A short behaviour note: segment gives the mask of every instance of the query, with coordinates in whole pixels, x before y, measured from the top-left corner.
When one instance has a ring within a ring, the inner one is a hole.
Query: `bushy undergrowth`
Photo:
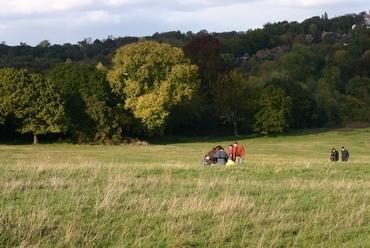
[[[369,143],[366,137],[370,129],[334,131],[316,134],[311,133],[278,137],[244,137],[241,141],[246,147],[248,156],[244,165],[231,167],[200,166],[201,155],[215,142],[227,145],[231,140],[204,141],[186,140],[176,144],[136,146],[76,146],[59,144],[34,146],[20,145],[1,145],[0,176],[0,244],[4,247],[367,247],[370,242],[370,195],[369,191],[370,181]],[[346,144],[351,154],[349,163],[330,163],[328,157],[333,143]]]

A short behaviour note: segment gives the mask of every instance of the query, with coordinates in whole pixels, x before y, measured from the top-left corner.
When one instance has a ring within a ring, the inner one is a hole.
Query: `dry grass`
[[[346,133],[325,133],[296,136],[247,139],[243,141],[248,152],[246,165],[232,167],[200,166],[201,155],[212,143],[197,143],[185,142],[176,144],[141,146],[84,146],[60,145],[22,146],[2,145],[0,163],[0,197],[2,204],[0,212],[0,244],[4,247],[366,247],[370,242],[370,238],[367,234],[370,228],[369,192],[370,180],[369,158],[364,137],[368,130],[359,131],[343,131]],[[329,163],[328,156],[332,142],[349,144],[352,157],[349,163]],[[183,156],[194,153],[194,157]]]

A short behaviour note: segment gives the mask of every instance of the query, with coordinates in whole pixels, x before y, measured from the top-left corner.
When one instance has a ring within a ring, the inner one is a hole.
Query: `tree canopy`
[[[2,69],[0,99],[0,139],[15,137],[16,131],[39,133],[62,132],[64,140],[79,143],[103,144],[120,142],[129,136],[144,137],[169,134],[227,135],[251,132],[279,132],[299,128],[324,127],[340,127],[352,125],[370,125],[369,109],[370,105],[369,89],[370,33],[369,25],[365,20],[367,13],[349,14],[329,19],[326,13],[302,21],[282,21],[274,23],[267,23],[261,28],[237,32],[210,33],[204,29],[197,33],[174,31],[159,33],[144,37],[114,37],[110,35],[106,39],[94,40],[88,37],[74,44],[53,45],[45,38],[34,48],[22,42],[19,46],[7,46],[5,42],[0,43],[0,65]],[[14,102],[14,93],[19,94],[19,101]],[[36,101],[31,107],[25,103]],[[42,108],[51,109],[46,113]],[[36,118],[43,121],[35,123]]]
[[[90,65],[82,63],[64,63],[58,65],[48,74],[48,78],[56,84],[56,88],[61,95],[67,115],[68,121],[68,132],[73,142],[82,143],[82,142],[103,143],[109,140],[120,139],[121,127],[119,126],[117,113],[115,112],[117,103],[106,78],[106,72]]]
[[[2,121],[8,114],[13,114],[21,123],[18,130],[22,133],[32,133],[34,138],[33,144],[38,144],[37,135],[51,133],[59,133],[66,130],[65,115],[64,109],[61,100],[60,96],[55,89],[54,85],[49,82],[40,74],[30,72],[26,69],[18,70],[10,68],[6,68],[4,69],[0,69],[0,88],[2,99],[0,102],[0,109],[2,113]]]
[[[141,122],[145,127],[146,134],[151,135],[163,135],[166,125],[166,121],[172,107],[183,101],[190,100],[199,86],[197,70],[197,66],[191,65],[189,60],[185,58],[183,51],[179,48],[173,47],[168,44],[162,44],[152,41],[145,41],[125,46],[118,50],[113,62],[113,68],[109,73],[109,78],[113,89],[121,95],[122,103],[125,109],[130,110],[136,118],[141,120]]]

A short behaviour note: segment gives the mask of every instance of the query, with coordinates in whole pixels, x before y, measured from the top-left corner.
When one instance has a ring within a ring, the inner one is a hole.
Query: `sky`
[[[287,21],[296,21],[301,22],[314,16],[322,16],[326,13],[331,18],[353,13],[357,14],[364,11],[369,13],[370,5],[369,0],[233,0],[0,0],[0,41],[10,46],[15,46],[25,43],[32,46],[38,45],[41,41],[48,40],[52,45],[69,43],[74,44],[87,38],[103,40],[113,36],[114,38],[130,36],[139,37],[150,36],[157,32],[162,33],[172,31],[178,31],[185,33],[189,31],[196,33],[202,30],[206,30],[210,33],[215,32],[246,31],[250,29],[263,28],[263,24]]]

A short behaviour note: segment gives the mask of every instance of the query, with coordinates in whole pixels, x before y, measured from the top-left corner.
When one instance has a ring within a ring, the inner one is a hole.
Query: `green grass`
[[[245,146],[247,152],[246,163],[240,167],[200,166],[201,158],[211,147],[219,144],[226,147],[236,138],[169,138],[153,141],[151,145],[94,146],[61,144],[24,145],[8,144],[0,145],[0,247],[370,247],[370,154],[370,129],[346,130],[306,130],[279,136],[243,136],[237,140]],[[346,145],[350,153],[350,161],[331,163],[329,159],[331,147],[339,148]]]

